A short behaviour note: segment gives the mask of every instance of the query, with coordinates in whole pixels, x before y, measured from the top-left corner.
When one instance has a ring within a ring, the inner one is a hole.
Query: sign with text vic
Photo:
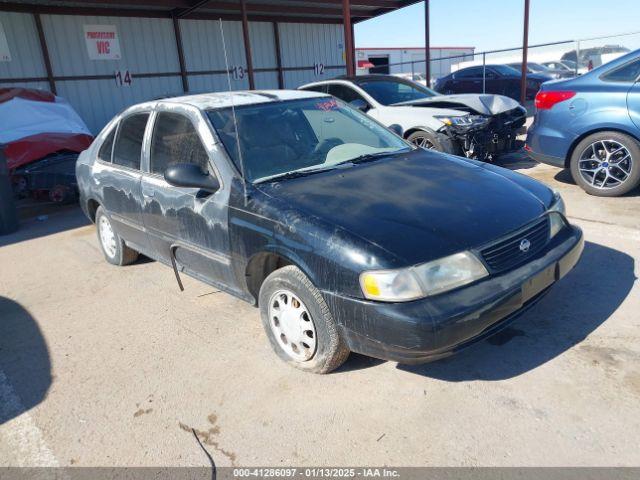
[[[0,61],[11,61],[11,56],[9,48],[7,39],[1,22],[0,24]]]
[[[85,39],[89,57],[92,60],[120,60],[121,56],[118,33],[115,25],[84,25],[84,29]]]

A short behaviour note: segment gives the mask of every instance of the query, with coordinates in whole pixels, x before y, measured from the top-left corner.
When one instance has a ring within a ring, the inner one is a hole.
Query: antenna
[[[226,70],[230,104],[231,104],[233,122],[236,133],[236,138],[238,157],[240,165],[244,195],[245,207],[247,202],[247,194],[244,163],[240,144],[238,124],[235,109],[231,84],[230,70],[228,61],[227,52],[222,19],[219,17],[219,22]]]

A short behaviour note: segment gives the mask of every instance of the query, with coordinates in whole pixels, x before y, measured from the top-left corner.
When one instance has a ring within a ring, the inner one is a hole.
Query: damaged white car
[[[328,93],[365,112],[386,126],[400,125],[405,139],[421,147],[490,162],[497,155],[520,149],[523,145],[515,138],[524,131],[527,111],[516,101],[506,96],[490,94],[469,94],[443,95],[409,80],[388,75],[362,75],[364,76],[344,77],[303,85],[300,89]]]

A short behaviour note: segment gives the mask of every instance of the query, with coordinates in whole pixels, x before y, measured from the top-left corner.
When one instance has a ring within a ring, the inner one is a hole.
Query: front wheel
[[[596,196],[611,197],[623,195],[640,185],[640,146],[634,138],[622,133],[607,131],[592,134],[581,141],[573,151],[570,161],[571,172],[574,180],[580,187],[588,193]]]
[[[456,149],[452,141],[444,135],[422,130],[418,130],[410,134],[406,139],[409,142],[419,147],[429,150],[434,150],[440,152],[458,155],[460,154]]]
[[[294,266],[287,266],[273,272],[265,280],[259,292],[259,305],[263,327],[276,354],[284,361],[301,370],[323,374],[338,368],[347,358],[350,352],[339,333],[337,324],[321,294],[301,270]]]

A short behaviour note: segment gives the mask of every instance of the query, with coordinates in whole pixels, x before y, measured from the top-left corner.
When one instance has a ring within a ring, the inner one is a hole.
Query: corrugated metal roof
[[[240,0],[89,0],[79,1],[57,0],[0,0],[0,10],[11,11],[37,11],[41,13],[94,15],[172,17],[195,19],[211,19],[215,17],[231,20],[240,18]],[[248,19],[254,21],[298,21],[336,23],[342,23],[342,0],[246,0]],[[352,21],[356,23],[417,2],[419,0],[350,0]]]

